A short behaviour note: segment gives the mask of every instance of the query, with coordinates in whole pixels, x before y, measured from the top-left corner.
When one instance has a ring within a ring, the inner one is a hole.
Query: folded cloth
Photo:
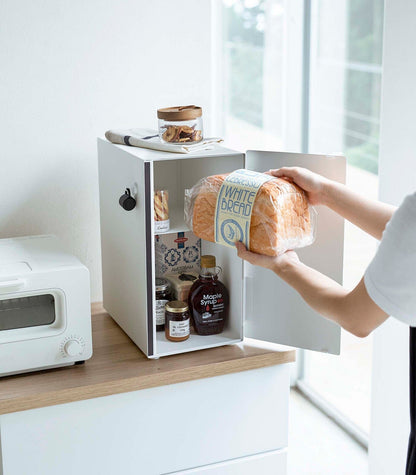
[[[213,144],[222,142],[224,140],[220,138],[206,138],[195,144],[186,145],[182,144],[169,144],[162,141],[158,135],[157,131],[149,129],[117,129],[119,130],[112,129],[105,132],[105,136],[111,143],[120,144],[151,149],[176,153],[190,153],[213,148]],[[150,137],[156,135],[155,137],[144,139],[144,137]]]

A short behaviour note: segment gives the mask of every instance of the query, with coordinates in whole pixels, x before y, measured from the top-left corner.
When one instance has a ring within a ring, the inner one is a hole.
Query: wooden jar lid
[[[173,121],[190,120],[195,119],[202,116],[202,108],[198,106],[192,105],[188,105],[186,106],[177,106],[165,108],[161,108],[157,110],[157,114],[158,118],[169,121]]]

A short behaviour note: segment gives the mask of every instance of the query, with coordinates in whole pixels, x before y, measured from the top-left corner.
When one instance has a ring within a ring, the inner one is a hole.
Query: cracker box
[[[199,272],[200,265],[201,245],[201,239],[195,236],[191,231],[185,232],[171,233],[155,235],[155,250],[156,276],[164,276],[167,274],[178,274],[188,272]]]
[[[173,292],[174,297],[176,300],[183,301],[187,302],[190,289],[195,281],[198,279],[198,272],[188,271],[184,273],[174,274],[166,274],[165,278],[169,280],[171,284]]]

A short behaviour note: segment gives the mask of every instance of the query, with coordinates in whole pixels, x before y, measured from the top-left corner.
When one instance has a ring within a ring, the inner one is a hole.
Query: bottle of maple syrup
[[[201,268],[199,277],[193,284],[189,292],[188,300],[188,304],[195,331],[200,335],[214,335],[222,332],[228,315],[229,305],[229,296],[228,291],[222,282],[217,279],[221,268],[216,267],[216,257],[208,254],[201,257]]]

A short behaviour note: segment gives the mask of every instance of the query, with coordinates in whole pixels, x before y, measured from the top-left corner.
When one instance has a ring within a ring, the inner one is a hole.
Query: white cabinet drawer
[[[280,450],[232,460],[205,466],[195,468],[183,471],[171,473],[171,475],[176,475],[180,474],[187,475],[195,475],[199,474],[204,475],[251,475],[255,474],[262,475],[285,475],[287,470],[287,449]]]
[[[0,416],[0,429],[4,475],[20,475],[28,473],[32,475],[72,475],[79,472],[80,466],[87,475],[113,475],[117,473],[125,475],[158,475],[281,449],[287,446],[289,376],[289,365],[285,364],[232,374],[88,400]]]

